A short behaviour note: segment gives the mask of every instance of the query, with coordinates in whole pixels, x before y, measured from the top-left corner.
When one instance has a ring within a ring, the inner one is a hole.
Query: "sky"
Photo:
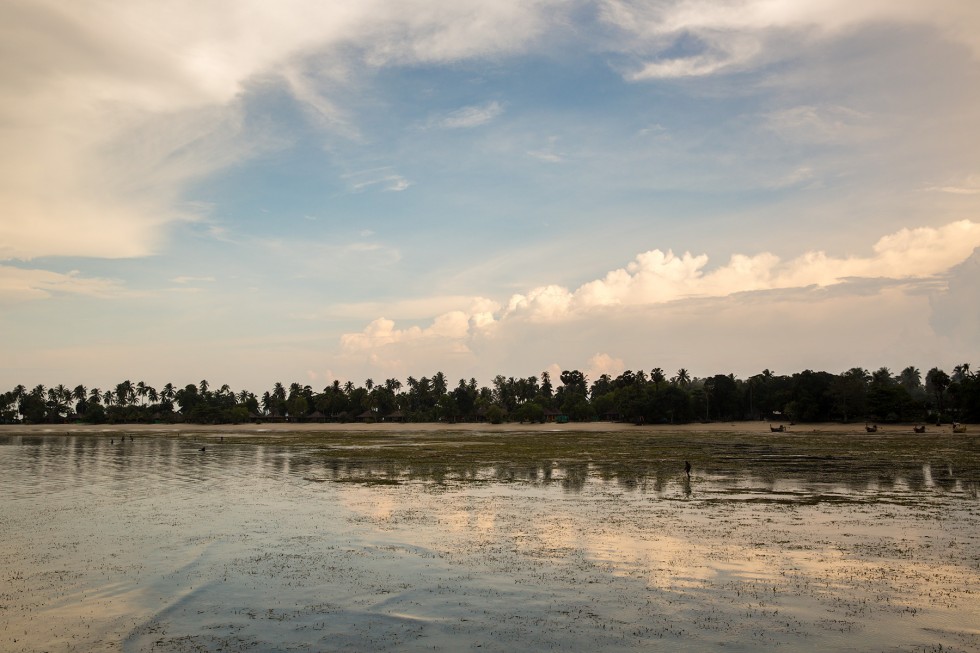
[[[420,377],[443,371],[451,381],[580,369],[589,376],[683,366],[694,376],[864,368],[980,365],[980,4],[969,0],[826,0],[818,2],[679,0],[310,1],[0,0],[0,388],[58,384],[109,387],[127,378],[159,387],[207,381],[261,393],[278,381],[324,387],[334,381]]]

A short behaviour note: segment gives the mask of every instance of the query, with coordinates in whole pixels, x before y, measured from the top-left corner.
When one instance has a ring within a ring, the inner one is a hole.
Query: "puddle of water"
[[[590,453],[590,460],[416,460],[373,454],[308,442],[283,444],[142,436],[122,442],[107,437],[41,436],[6,440],[0,448],[0,534],[0,651],[41,651],[529,650],[635,651],[665,648],[694,651],[720,647],[733,651],[798,650],[966,651],[979,649],[980,508],[976,448],[969,443],[924,451],[876,441],[872,459],[864,440],[829,457],[820,445],[798,442],[794,451],[760,442],[741,447],[723,442],[677,443],[627,459]],[[689,482],[677,462],[690,458],[696,468]]]

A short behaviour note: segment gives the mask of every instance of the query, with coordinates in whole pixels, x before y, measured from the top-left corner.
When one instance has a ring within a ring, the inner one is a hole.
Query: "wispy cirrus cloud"
[[[194,276],[182,275],[171,279],[171,282],[179,284],[185,284],[205,282],[214,282],[216,277],[210,276]]]
[[[935,185],[929,186],[924,189],[929,192],[937,192],[955,195],[973,195],[980,194],[980,175],[968,175],[965,179],[957,180],[953,182],[940,185]]]
[[[199,218],[179,201],[185,187],[279,143],[271,130],[245,123],[245,102],[270,79],[280,80],[296,101],[307,108],[321,128],[358,139],[358,128],[337,99],[356,71],[409,62],[442,62],[523,49],[544,29],[551,1],[483,3],[467,0],[444,6],[422,1],[338,3],[288,0],[274,7],[256,0],[223,0],[203,6],[180,2],[163,5],[145,0],[122,4],[99,3],[98,20],[91,20],[92,6],[11,0],[0,5],[0,116],[5,126],[4,147],[0,153],[0,203],[6,217],[0,224],[0,260],[55,256],[138,257],[158,250],[171,223]],[[465,128],[492,119],[502,108],[492,103],[449,117],[450,124]],[[387,191],[404,191],[411,183],[401,176],[376,180]]]
[[[357,193],[373,188],[379,189],[385,192],[401,192],[411,187],[412,182],[396,172],[390,167],[384,167],[344,174],[343,178],[352,192]]]
[[[838,34],[860,25],[889,24],[910,24],[927,25],[942,32],[947,38],[970,48],[975,56],[980,56],[980,36],[971,27],[980,23],[980,10],[974,4],[950,0],[942,0],[926,5],[915,0],[875,1],[857,3],[839,0],[817,3],[776,3],[765,0],[750,0],[734,3],[681,0],[653,3],[630,0],[607,0],[601,4],[600,18],[626,38],[609,46],[614,50],[629,52],[643,60],[624,74],[631,81],[705,76],[740,70],[788,56],[803,44]]]
[[[450,112],[446,114],[430,120],[430,124],[445,129],[465,129],[472,128],[487,124],[499,117],[504,112],[504,108],[498,101],[492,101],[485,104],[463,107]]]
[[[0,301],[5,302],[27,301],[51,298],[57,296],[74,295],[104,299],[123,296],[128,292],[119,281],[94,277],[85,277],[78,271],[59,273],[46,270],[0,265]]]

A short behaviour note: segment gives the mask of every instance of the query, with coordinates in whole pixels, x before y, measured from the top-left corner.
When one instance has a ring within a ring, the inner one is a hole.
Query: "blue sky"
[[[917,2],[628,2],[318,2],[76,3],[7,0],[0,5],[0,100],[4,146],[0,155],[0,387],[56,383],[106,386],[127,378],[157,385],[207,380],[260,391],[278,381],[311,383],[432,375],[480,379],[579,368],[591,376],[638,369],[685,367],[697,375],[854,367],[951,366],[980,358],[980,126],[980,7],[963,1]]]

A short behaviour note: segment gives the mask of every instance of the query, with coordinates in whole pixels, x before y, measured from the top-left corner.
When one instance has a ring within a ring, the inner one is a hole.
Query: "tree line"
[[[606,373],[591,381],[579,370],[562,371],[557,382],[547,372],[524,378],[496,376],[488,387],[463,378],[452,388],[443,372],[422,378],[407,377],[405,384],[393,377],[376,384],[370,377],[361,385],[337,380],[320,390],[295,382],[287,386],[277,383],[259,396],[245,389],[236,393],[226,384],[215,390],[206,380],[180,387],[168,382],[159,390],[143,382],[124,381],[106,390],[82,385],[26,388],[22,384],[0,395],[0,423],[241,423],[252,421],[332,422],[375,421],[436,422],[483,421],[498,422],[588,421],[603,420],[653,424],[751,420],[810,422],[834,421],[917,422],[963,421],[980,423],[980,377],[966,362],[949,373],[934,367],[923,376],[913,365],[894,375],[886,366],[873,371],[857,367],[838,374],[809,370],[780,376],[767,369],[743,380],[726,373],[697,379],[683,367],[670,377],[660,368],[624,372],[614,378]]]

